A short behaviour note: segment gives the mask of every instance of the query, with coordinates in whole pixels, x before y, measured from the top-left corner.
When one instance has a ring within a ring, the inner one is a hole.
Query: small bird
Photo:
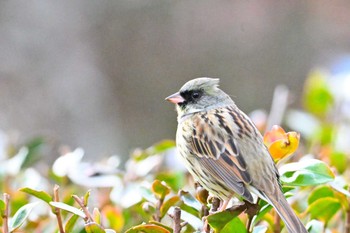
[[[282,192],[279,180],[279,173],[272,158],[263,142],[263,137],[246,114],[241,111],[230,97],[219,88],[219,79],[203,77],[188,81],[181,87],[180,91],[165,99],[175,104],[178,115],[178,124],[176,138],[177,147],[179,154],[190,173],[202,186],[215,196],[224,201],[230,200],[233,195],[239,195],[249,202],[254,203],[253,193],[273,206],[285,224],[290,233],[308,233],[306,229],[289,205]]]

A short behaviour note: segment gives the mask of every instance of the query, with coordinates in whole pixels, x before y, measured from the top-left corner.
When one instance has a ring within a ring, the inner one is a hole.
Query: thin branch
[[[159,198],[156,204],[156,212],[153,216],[153,219],[158,222],[162,221],[161,220],[161,212],[160,210],[163,204],[164,200],[164,198],[162,197],[160,198]]]
[[[93,222],[94,221],[93,218],[87,208],[84,204],[83,198],[80,198],[76,195],[72,195],[73,199],[76,201],[83,211],[86,216],[85,221],[85,222],[89,222],[89,221]]]
[[[54,212],[56,216],[58,224],[59,230],[60,233],[65,233],[62,220],[61,211],[59,208],[55,207],[54,210]],[[54,200],[55,202],[59,202],[59,187],[56,183],[53,190],[54,192]]]
[[[2,216],[3,220],[3,233],[8,233],[9,231],[8,226],[9,210],[9,202],[10,198],[9,194],[5,193],[3,195],[5,206],[4,215]]]
[[[172,232],[176,233],[180,233],[182,228],[181,221],[181,209],[179,207],[175,207],[174,210],[173,217],[174,225],[174,229],[173,227],[174,231]]]

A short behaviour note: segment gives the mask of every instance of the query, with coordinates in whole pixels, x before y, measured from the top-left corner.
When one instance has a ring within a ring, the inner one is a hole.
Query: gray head
[[[206,77],[202,77],[191,80],[184,84],[178,92],[165,99],[177,105],[177,110],[179,117],[192,113],[209,110],[210,109],[232,105],[235,103],[232,100],[228,95],[218,88],[219,84],[219,79],[208,78]]]

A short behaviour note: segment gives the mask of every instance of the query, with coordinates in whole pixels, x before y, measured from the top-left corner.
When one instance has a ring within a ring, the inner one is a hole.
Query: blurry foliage
[[[274,231],[281,223],[276,221],[275,212],[265,201],[261,200],[253,207],[234,199],[225,211],[217,212],[219,200],[210,196],[207,191],[193,181],[177,159],[174,141],[166,140],[158,143],[146,149],[136,149],[130,156],[123,169],[119,168],[119,156],[112,156],[100,162],[90,163],[83,160],[84,152],[81,148],[66,150],[49,166],[43,166],[39,161],[47,142],[41,138],[37,138],[21,146],[7,145],[3,153],[0,165],[0,192],[4,194],[0,204],[0,224],[3,233],[14,232],[95,232],[128,232],[166,233],[191,232],[248,232],[261,233]],[[310,73],[305,85],[303,100],[305,110],[291,110],[286,113],[286,127],[296,131],[286,132],[281,126],[275,126],[271,129],[265,129],[264,141],[272,156],[278,164],[284,193],[310,232],[319,232],[329,230],[333,232],[350,232],[346,227],[346,219],[350,219],[349,194],[349,151],[340,146],[339,140],[343,141],[341,130],[347,125],[349,130],[350,116],[339,112],[339,93],[334,93],[329,87],[330,78],[327,72],[316,71]]]

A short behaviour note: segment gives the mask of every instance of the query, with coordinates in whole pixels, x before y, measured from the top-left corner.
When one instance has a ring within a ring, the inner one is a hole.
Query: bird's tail
[[[285,198],[283,194],[280,190],[277,191],[278,195],[270,197],[265,196],[268,201],[275,209],[285,224],[287,228],[289,233],[308,233],[308,232],[303,224],[300,220],[296,215]]]

